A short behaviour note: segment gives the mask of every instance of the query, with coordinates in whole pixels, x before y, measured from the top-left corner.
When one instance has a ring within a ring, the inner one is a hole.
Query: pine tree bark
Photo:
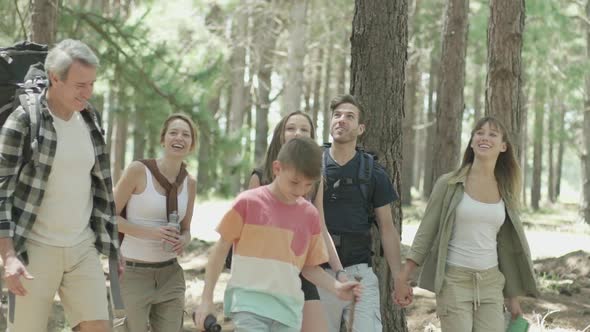
[[[522,173],[522,180],[523,184],[522,191],[522,205],[525,206],[527,205],[527,191],[529,180],[528,181],[529,165],[529,151],[528,147],[529,143],[529,128],[528,121],[529,113],[528,115],[529,104],[528,100],[530,95],[530,88],[526,89],[526,91],[524,88],[520,90],[522,95],[521,99],[523,102],[522,106],[523,120],[523,125],[521,131],[521,146],[525,147],[521,151],[520,158],[520,162]],[[525,84],[523,84],[523,87],[527,87],[526,82],[528,80],[524,80]]]
[[[348,32],[345,32],[344,37],[342,41],[342,46],[338,52],[340,56],[339,57],[338,66],[337,89],[338,93],[346,93],[346,84],[347,62],[347,55],[349,52],[349,37]]]
[[[554,121],[553,112],[557,106],[557,102],[553,101],[552,105],[552,109],[548,112],[547,117],[548,127],[546,135],[548,140],[548,154],[547,158],[548,172],[547,194],[550,202],[554,203],[556,202],[555,187],[554,151],[555,141]]]
[[[536,87],[535,96],[535,108],[534,131],[533,171],[531,191],[531,207],[536,211],[540,209],[541,191],[542,161],[543,151],[543,147],[544,127],[543,122],[544,118],[545,88],[539,82]]]
[[[351,93],[358,97],[366,112],[367,133],[361,138],[366,149],[377,152],[380,160],[399,192],[402,144],[402,133],[401,122],[404,112],[404,87],[405,65],[407,53],[407,1],[374,0],[370,1],[355,0],[355,7],[351,43]],[[393,304],[390,293],[392,279],[389,268],[382,257],[374,256],[373,265],[380,283],[382,319],[384,331],[408,331],[404,312]],[[401,232],[402,213],[400,203],[396,202],[392,208],[395,227]],[[374,252],[379,252],[379,238],[374,232]]]
[[[304,59],[307,52],[306,47],[305,35],[306,25],[306,15],[309,0],[301,0],[291,2],[289,34],[289,41],[288,60],[287,77],[285,82],[284,103],[281,112],[283,116],[295,111],[300,110],[302,93],[304,82],[303,71],[304,73]]]
[[[113,155],[114,163],[112,172],[113,174],[113,183],[117,183],[122,174],[122,172],[126,164],[125,160],[126,150],[126,146],[128,131],[128,112],[120,110],[116,114],[116,124],[114,144],[114,151]]]
[[[317,129],[318,122],[319,112],[322,106],[321,101],[321,90],[323,65],[323,59],[324,49],[321,45],[317,49],[317,55],[316,62],[314,68],[313,100],[312,113],[312,121],[315,129]]]
[[[558,151],[557,155],[556,176],[555,191],[556,199],[558,199],[560,195],[561,191],[561,182],[563,162],[564,155],[565,149],[566,138],[565,127],[565,120],[566,110],[565,105],[561,104],[559,105],[560,111],[560,115],[558,133]]]
[[[590,74],[587,70],[585,79],[586,91],[586,98],[584,104],[584,113],[583,117],[584,121],[583,136],[584,151],[582,156],[583,174],[583,208],[582,206],[584,219],[590,225],[590,135],[587,133],[590,133]],[[590,26],[586,24],[586,55],[589,60],[590,58]],[[590,0],[587,0],[586,9],[586,19],[590,21]]]
[[[107,91],[107,95],[105,99],[104,112],[107,116],[106,141],[107,151],[111,151],[112,144],[115,119],[116,95],[115,89],[116,83],[112,80],[111,80]]]
[[[522,74],[521,57],[523,42],[523,34],[525,22],[525,0],[490,0],[490,17],[488,25],[488,73],[486,81],[486,100],[485,109],[486,115],[496,116],[506,127],[515,148],[516,155],[519,156],[523,147],[519,146],[522,122],[523,119],[521,109],[522,104],[520,91],[522,87]]]
[[[446,172],[450,172],[458,166],[461,144],[462,120],[464,105],[465,62],[467,41],[469,0],[448,0],[446,7],[443,27],[441,60],[440,65],[440,75],[438,84],[436,106],[436,115],[437,119],[436,128],[435,159],[433,170],[433,181]]]
[[[255,17],[254,39],[258,61],[257,66],[257,75],[258,81],[256,115],[255,160],[256,164],[262,163],[267,149],[267,136],[269,131],[268,118],[270,103],[271,77],[273,66],[273,56],[276,44],[277,34],[277,19],[275,14],[270,14],[269,11],[272,11],[272,2],[267,5],[271,7],[261,11],[261,13]]]
[[[55,43],[56,39],[58,20],[59,8],[59,0],[31,0],[30,4],[31,12],[31,35],[30,37],[31,41],[42,44],[52,45]]]
[[[327,43],[328,44],[324,62],[325,66],[324,84],[323,93],[323,127],[322,134],[323,142],[329,142],[330,130],[330,123],[331,115],[329,106],[331,98],[333,98],[331,89],[332,71],[332,59],[333,49],[334,49],[331,36],[329,35]],[[332,22],[329,22],[329,27],[328,31],[331,31],[333,26]]]
[[[426,140],[424,164],[424,176],[422,194],[423,199],[428,199],[432,190],[434,182],[433,175],[434,153],[434,148],[436,132],[436,127],[435,104],[434,95],[436,87],[438,84],[439,69],[438,58],[439,58],[437,52],[433,49],[430,55],[429,84],[428,82],[428,99]]]
[[[483,91],[483,80],[478,69],[481,67],[477,66],[473,91],[473,98],[474,120],[474,125],[482,116],[482,100],[481,96]]]
[[[235,12],[234,20],[232,23],[232,52],[230,57],[231,73],[231,99],[229,112],[228,131],[229,136],[239,142],[239,138],[242,134],[241,130],[243,126],[247,103],[246,96],[246,85],[244,78],[246,63],[246,49],[248,18],[248,9],[246,1],[242,0],[238,8]],[[240,190],[241,184],[240,164],[243,157],[242,144],[236,143],[231,152],[228,152],[226,164],[229,169],[229,181],[230,191],[232,194],[236,193]]]
[[[145,125],[146,121],[146,108],[140,106],[138,107],[134,107],[134,118],[135,116],[133,127],[133,160],[138,160],[144,158],[146,143],[146,129]]]
[[[417,27],[417,21],[416,16],[419,10],[419,0],[413,0],[411,6],[411,14],[408,18],[408,32],[409,40],[413,41],[409,44],[410,54],[406,66],[405,103],[405,111],[402,123],[403,146],[402,157],[403,157],[402,164],[401,201],[402,205],[409,206],[412,200],[411,195],[411,189],[414,184],[414,174],[416,131],[414,128],[416,121],[416,115],[417,93],[419,81],[419,67],[420,51],[416,44],[418,39],[416,35]]]
[[[414,129],[416,113],[415,112],[417,101],[416,95],[419,78],[419,70],[418,66],[419,58],[418,54],[412,54],[408,59],[406,71],[405,102],[405,113],[402,122],[403,148],[402,157],[403,155],[402,168],[401,197],[401,203],[406,206],[411,205],[411,189],[413,185],[415,150],[415,140],[416,132]]]

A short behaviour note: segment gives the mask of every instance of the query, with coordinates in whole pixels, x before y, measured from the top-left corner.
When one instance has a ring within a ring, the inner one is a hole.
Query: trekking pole
[[[353,326],[355,313],[356,301],[357,303],[356,298],[353,298],[353,301],[350,314],[348,323],[348,327],[347,331],[350,332],[354,331],[353,330]],[[357,275],[354,277],[356,281],[360,283],[362,279],[362,277]]]

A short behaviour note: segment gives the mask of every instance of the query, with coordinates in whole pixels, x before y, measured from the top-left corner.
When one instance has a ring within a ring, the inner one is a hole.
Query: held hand
[[[195,325],[199,331],[203,331],[205,330],[204,325],[206,317],[210,314],[214,314],[214,306],[212,302],[207,300],[203,300],[201,303],[193,313],[193,321]]]
[[[184,248],[189,241],[190,243],[190,237],[186,235],[182,234],[181,234],[178,239],[178,240],[173,246],[173,251],[179,256],[183,253],[184,249]]]
[[[4,263],[4,270],[5,268],[4,276],[8,290],[14,294],[21,296],[25,296],[27,292],[20,280],[21,276],[31,281],[34,277],[30,275],[21,261],[15,257],[8,257]]]
[[[156,239],[159,239],[163,242],[167,242],[171,244],[171,245],[175,245],[178,241],[179,235],[180,237],[179,231],[178,229],[172,226],[163,226],[156,229],[157,234]]]
[[[343,282],[336,281],[335,287],[336,289],[336,294],[338,298],[345,301],[349,301],[354,300],[355,302],[359,300],[362,294],[362,287],[360,283],[356,281],[350,281],[342,283]]]
[[[413,300],[413,289],[408,283],[408,282],[400,279],[394,282],[394,288],[391,294],[393,300],[398,306],[405,307],[411,304]]]
[[[511,319],[513,320],[517,318],[518,316],[522,316],[523,315],[523,311],[520,305],[520,301],[519,301],[518,297],[514,297],[507,299],[506,304],[508,310],[511,314]]]

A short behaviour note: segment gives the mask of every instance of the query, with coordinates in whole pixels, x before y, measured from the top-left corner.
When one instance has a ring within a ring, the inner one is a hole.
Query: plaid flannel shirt
[[[41,204],[57,147],[57,136],[52,117],[48,109],[44,91],[40,97],[40,123],[39,134],[31,133],[29,113],[20,106],[11,114],[0,130],[0,237],[12,237],[16,256],[28,263],[28,257],[26,253],[25,242],[37,218],[37,212]],[[109,257],[117,257],[119,245],[111,177],[108,151],[93,110],[86,109],[80,112],[89,129],[95,152],[95,163],[91,173],[91,191],[93,195],[93,205],[89,223],[95,235],[95,246],[99,252]],[[30,160],[25,160],[25,150],[30,143]]]

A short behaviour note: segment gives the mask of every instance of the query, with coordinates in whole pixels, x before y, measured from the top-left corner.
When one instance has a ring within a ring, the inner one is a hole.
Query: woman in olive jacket
[[[511,142],[503,125],[496,118],[486,117],[478,121],[465,151],[461,167],[454,172],[441,176],[435,184],[422,221],[415,237],[403,271],[396,282],[407,283],[410,276],[417,266],[422,266],[418,286],[436,293],[437,311],[443,332],[498,332],[504,330],[503,304],[505,304],[514,319],[523,313],[517,296],[534,296],[538,295],[528,244],[517,210],[521,182],[520,171]]]

